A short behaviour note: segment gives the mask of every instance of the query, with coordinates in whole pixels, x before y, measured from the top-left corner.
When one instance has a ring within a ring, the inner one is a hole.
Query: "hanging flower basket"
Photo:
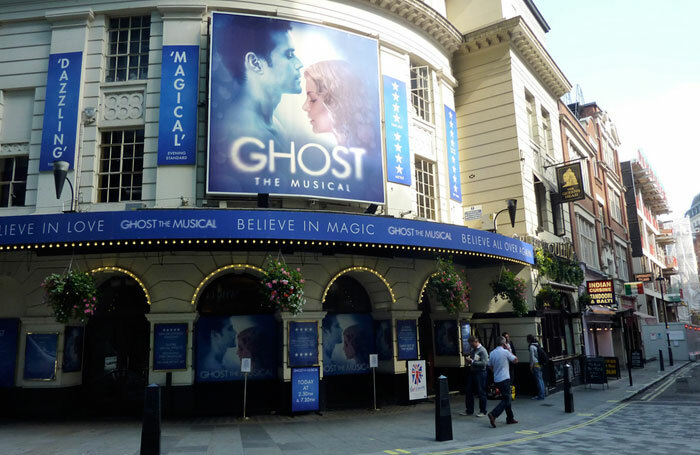
[[[438,300],[450,313],[455,314],[468,309],[471,288],[469,284],[461,278],[453,264],[451,258],[437,258],[437,271],[430,277],[428,285],[435,294]]]
[[[562,293],[555,289],[550,285],[545,283],[541,288],[535,298],[537,308],[541,310],[548,309],[560,309],[561,305]]]
[[[512,305],[514,313],[519,316],[524,316],[528,314],[529,309],[525,297],[525,292],[526,286],[524,280],[516,277],[515,273],[503,268],[498,279],[491,282],[490,285],[497,300],[499,298],[510,301]]]
[[[303,291],[305,281],[302,277],[300,268],[293,269],[287,266],[283,260],[277,259],[269,259],[264,269],[265,275],[262,280],[262,289],[265,303],[276,311],[281,311],[290,312],[295,315],[301,313],[306,302]]]
[[[98,304],[97,289],[93,275],[77,271],[69,271],[63,274],[52,274],[47,276],[41,286],[46,290],[46,303],[52,307],[56,321],[60,323],[67,323],[72,320],[77,320],[84,324],[95,313]]]

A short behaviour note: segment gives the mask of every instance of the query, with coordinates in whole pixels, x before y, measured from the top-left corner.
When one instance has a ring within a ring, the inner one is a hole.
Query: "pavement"
[[[327,412],[322,415],[308,414],[294,417],[273,415],[255,416],[247,420],[231,417],[166,420],[162,423],[161,453],[165,455],[274,454],[330,454],[337,455],[364,454],[393,455],[404,454],[443,455],[465,453],[501,454],[516,452],[520,454],[551,453],[591,454],[614,450],[618,453],[645,453],[661,440],[664,444],[658,453],[690,454],[699,452],[697,408],[689,397],[697,397],[700,407],[700,363],[679,362],[660,373],[657,363],[633,371],[634,386],[630,387],[626,370],[620,380],[610,380],[608,385],[578,386],[573,389],[575,413],[564,413],[564,393],[549,395],[543,402],[520,397],[512,403],[518,425],[505,425],[505,414],[499,418],[497,428],[491,428],[487,418],[458,416],[464,408],[464,395],[451,395],[453,441],[435,442],[434,403],[424,402],[409,406],[390,406],[377,411],[365,409]],[[140,453],[141,422],[136,420],[105,420],[74,420],[61,422],[11,421],[0,422],[0,454],[7,455],[132,455]],[[488,401],[489,410],[496,406],[497,401]]]

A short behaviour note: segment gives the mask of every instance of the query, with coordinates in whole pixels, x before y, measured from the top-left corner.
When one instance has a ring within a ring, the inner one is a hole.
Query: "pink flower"
[[[96,301],[96,297],[93,296],[92,299],[94,301]]]
[[[268,288],[272,288],[272,284],[268,282],[267,284],[266,284]]]
[[[83,298],[83,302],[87,302],[87,299],[85,298]]]
[[[274,280],[273,279],[272,284],[277,284],[278,280]]]
[[[297,268],[296,271],[299,272],[301,271],[300,268]]]
[[[281,283],[285,285],[289,284],[288,283],[288,280],[281,280]]]
[[[300,283],[304,284],[302,283],[305,283],[305,281],[306,280],[302,279],[301,278]]]

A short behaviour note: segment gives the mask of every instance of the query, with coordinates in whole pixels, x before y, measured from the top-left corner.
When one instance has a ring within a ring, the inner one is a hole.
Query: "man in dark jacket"
[[[470,349],[466,357],[466,362],[469,367],[466,386],[466,410],[459,415],[473,415],[474,411],[474,389],[476,386],[479,399],[479,412],[476,417],[486,416],[487,410],[486,408],[487,404],[486,385],[487,375],[486,368],[488,361],[488,353],[476,337],[470,336],[468,339]]]

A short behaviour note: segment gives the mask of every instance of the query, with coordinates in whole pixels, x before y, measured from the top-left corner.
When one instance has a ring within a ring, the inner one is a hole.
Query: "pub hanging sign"
[[[585,193],[583,185],[581,166],[580,162],[574,162],[576,163],[567,164],[556,168],[557,181],[558,185],[558,191],[561,198],[561,202],[573,202],[579,200],[585,199]]]

